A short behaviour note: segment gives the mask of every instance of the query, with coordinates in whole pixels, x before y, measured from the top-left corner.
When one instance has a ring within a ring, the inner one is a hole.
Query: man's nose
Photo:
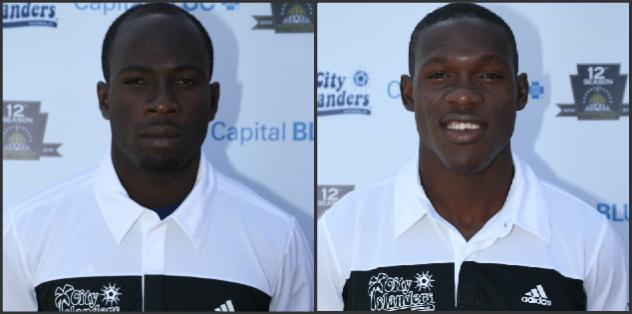
[[[175,98],[175,94],[170,86],[166,83],[159,83],[154,89],[151,99],[147,102],[147,106],[146,111],[149,113],[155,114],[154,113],[163,115],[166,114],[173,114],[178,112],[180,108]]]
[[[451,90],[447,93],[446,98],[447,101],[452,104],[462,106],[478,105],[483,102],[483,98],[480,92],[478,87],[472,82],[468,79],[461,79],[455,84]]]

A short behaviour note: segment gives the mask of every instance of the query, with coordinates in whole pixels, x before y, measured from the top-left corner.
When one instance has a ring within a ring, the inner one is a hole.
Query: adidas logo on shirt
[[[235,312],[235,310],[234,308],[231,300],[227,300],[224,304],[222,304],[213,311],[226,312]]]
[[[551,306],[552,302],[548,299],[546,294],[543,289],[542,285],[537,285],[536,287],[525,293],[525,295],[521,298],[522,302],[534,304],[538,304],[547,306]]]

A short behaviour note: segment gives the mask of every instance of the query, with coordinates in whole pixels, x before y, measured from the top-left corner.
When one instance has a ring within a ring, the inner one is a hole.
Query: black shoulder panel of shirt
[[[145,275],[144,280],[144,311],[213,311],[217,309],[230,309],[234,311],[267,311],[272,298],[258,289],[242,284],[220,280],[191,277],[160,275]],[[143,307],[143,276],[100,276],[98,277],[83,277],[59,279],[42,283],[35,288],[38,307],[38,311],[141,311]]]
[[[467,261],[460,266],[457,300],[455,305],[454,263],[442,263],[381,267],[364,271],[352,271],[343,288],[344,309],[368,311],[421,310],[586,310],[586,297],[582,280],[566,277],[553,269],[490,263],[479,263]]]

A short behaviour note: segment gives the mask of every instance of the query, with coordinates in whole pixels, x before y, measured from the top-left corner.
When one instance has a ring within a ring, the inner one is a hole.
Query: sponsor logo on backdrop
[[[250,125],[246,125],[238,126],[230,125],[223,121],[214,121],[210,128],[210,134],[212,139],[216,141],[230,141],[238,143],[242,145],[253,142],[309,142],[314,140],[314,126],[312,121],[286,121],[275,124],[256,122]]]
[[[628,203],[621,203],[617,204],[613,203],[597,203],[596,206],[597,211],[604,215],[609,220],[616,222],[629,222],[629,210]]]
[[[540,98],[544,93],[544,86],[541,85],[539,81],[532,81],[530,85],[529,84],[529,89],[528,94],[530,95],[531,99],[540,99]]]
[[[35,26],[51,27],[56,28],[57,26],[58,19],[56,15],[56,6],[52,4],[20,3],[3,3],[3,28]]]
[[[44,144],[43,142],[48,113],[40,113],[40,107],[41,103],[37,101],[3,101],[3,160],[38,160],[41,156],[54,157],[62,157],[57,150],[62,144]]]
[[[133,7],[143,3],[107,3],[88,2],[84,3],[74,3],[76,9],[82,11],[89,11],[100,12],[104,15],[108,15],[110,12],[117,13],[122,13],[119,11],[125,11]],[[220,5],[219,3],[208,3],[188,2],[184,3],[174,2],[169,2],[189,12],[196,11],[211,11],[218,8]],[[220,4],[228,11],[233,11],[237,9],[239,3],[235,2],[224,2]]]
[[[354,185],[318,185],[317,214],[317,218],[320,218],[325,211],[329,208],[342,197],[346,194],[354,190]]]
[[[254,15],[253,17],[257,23],[253,28],[255,30],[269,30],[274,29],[275,33],[314,33],[314,3],[304,2],[274,2],[271,4],[272,12],[272,16],[264,16]]]
[[[55,299],[54,303],[58,310],[62,312],[75,311],[86,311],[95,312],[107,311],[111,312],[115,311],[119,313],[120,309],[118,305],[120,301],[119,297],[123,294],[120,287],[117,287],[116,283],[113,284],[109,283],[107,285],[103,285],[100,291],[92,291],[88,289],[77,289],[72,285],[66,284],[62,287],[57,287],[55,290]]]
[[[385,273],[380,273],[370,278],[368,285],[368,293],[370,300],[371,311],[395,311],[399,310],[418,311],[435,311],[435,304],[432,291],[434,279],[432,274],[428,271],[417,274],[413,279],[405,279],[401,277],[394,276],[392,277]]]
[[[396,99],[394,98],[400,99],[400,81],[396,80],[391,80],[387,85],[386,92],[387,90],[387,95],[391,98]]]
[[[576,103],[568,104],[556,104],[562,110],[556,115],[563,117],[572,117],[576,116],[579,120],[617,120],[621,116],[629,116],[629,104],[622,103],[627,79],[627,74],[619,74],[620,70],[620,64],[577,64],[578,74],[574,75],[570,75],[574,101]]]
[[[370,96],[366,90],[369,83],[369,76],[367,72],[363,70],[359,70],[352,73],[346,74],[340,72],[328,71],[319,71],[317,74],[317,85],[318,89],[317,104],[317,115],[322,116],[344,114],[356,114],[371,115]]]

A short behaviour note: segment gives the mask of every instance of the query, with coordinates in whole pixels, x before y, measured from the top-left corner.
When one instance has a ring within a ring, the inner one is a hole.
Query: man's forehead
[[[420,31],[417,38],[418,42],[415,57],[424,59],[441,57],[449,53],[458,58],[463,58],[463,55],[469,55],[476,54],[484,56],[489,59],[493,55],[507,58],[511,57],[510,41],[505,31],[500,25],[476,18],[468,17],[459,17],[450,19],[436,23]]]
[[[136,17],[131,17],[123,21],[119,27],[115,37],[114,48],[120,42],[124,42],[146,38],[158,39],[160,41],[164,41],[171,39],[168,35],[174,35],[191,37],[196,35],[202,43],[202,38],[193,22],[188,19],[184,16],[175,14],[154,13]]]
[[[119,29],[112,47],[112,69],[133,64],[145,64],[150,66],[174,64],[197,64],[201,67],[206,67],[209,61],[206,52],[204,41],[196,26],[189,20],[183,16],[162,14],[151,14],[124,21]]]

